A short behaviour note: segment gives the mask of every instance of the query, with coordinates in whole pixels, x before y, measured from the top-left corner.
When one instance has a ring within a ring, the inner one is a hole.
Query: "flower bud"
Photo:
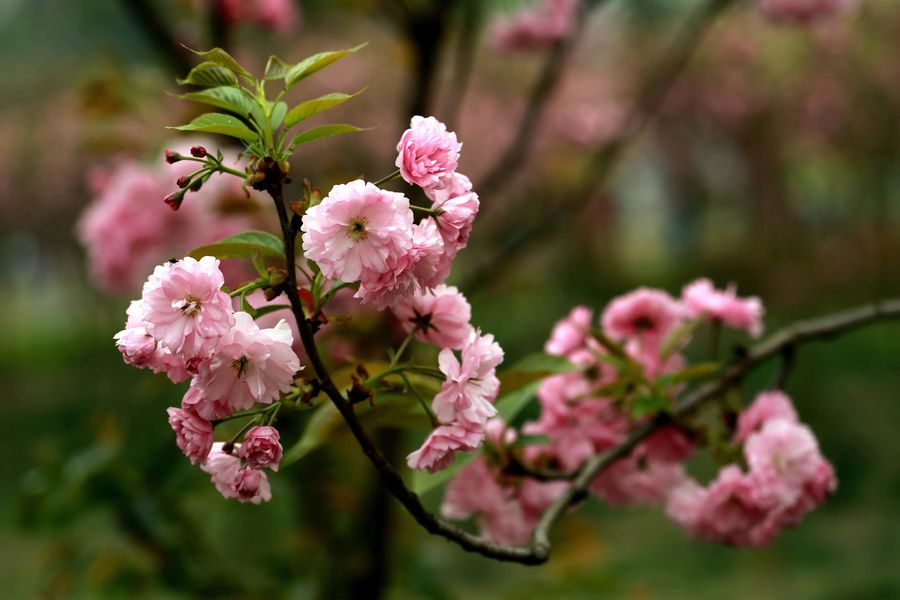
[[[198,191],[201,189],[203,182],[202,178],[198,178],[190,185],[189,189],[194,192]]]
[[[167,149],[165,152],[165,161],[169,164],[173,164],[183,160],[183,156],[173,150]]]
[[[207,154],[207,150],[202,146],[197,145],[190,148],[190,152],[193,157],[200,158],[204,158]]]
[[[185,192],[186,190],[182,189],[172,193],[164,198],[164,201],[172,210],[177,211],[180,207],[184,199]]]
[[[245,459],[248,466],[254,469],[270,468],[276,472],[283,453],[279,432],[272,426],[257,426],[248,431],[240,448],[241,457]]]
[[[185,175],[180,177],[176,180],[176,183],[179,188],[186,188],[191,183],[191,179],[189,175]]]

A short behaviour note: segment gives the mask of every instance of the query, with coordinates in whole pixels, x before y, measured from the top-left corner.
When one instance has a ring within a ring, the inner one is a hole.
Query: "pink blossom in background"
[[[456,288],[442,284],[434,288],[397,301],[391,309],[405,331],[410,332],[418,325],[416,336],[421,340],[435,345],[440,348],[461,349],[472,331],[471,320],[471,308],[467,300]]]
[[[752,403],[739,414],[734,440],[739,443],[744,441],[753,433],[758,430],[769,420],[780,419],[797,422],[798,418],[797,413],[789,397],[783,392],[779,390],[770,390],[758,394]]]
[[[614,299],[605,308],[601,316],[601,324],[606,334],[615,340],[638,339],[647,350],[656,351],[666,336],[681,323],[684,317],[684,310],[680,303],[664,291],[642,287]]]
[[[218,442],[213,444],[205,462],[201,464],[201,469],[210,475],[213,483],[218,491],[227,499],[237,498],[237,491],[235,487],[235,480],[240,469],[241,462],[239,457],[223,452],[224,442]],[[235,452],[239,451],[239,445],[235,445]]]
[[[270,468],[274,471],[278,471],[283,452],[278,430],[270,426],[256,426],[247,431],[240,449],[240,455],[252,469]]]
[[[701,278],[685,286],[682,292],[682,301],[688,314],[695,318],[707,318],[719,321],[733,328],[746,330],[752,337],[758,337],[762,332],[763,305],[758,297],[739,298],[733,285],[724,290],[717,290],[709,279]]]
[[[229,406],[233,410],[249,409],[256,403],[270,403],[289,390],[300,367],[299,359],[292,349],[293,340],[290,328],[284,320],[272,329],[260,329],[248,313],[236,312],[233,319],[235,325],[222,336],[214,354],[209,361],[200,364],[195,383],[204,404],[211,403]]]
[[[562,356],[566,356],[583,346],[590,334],[594,316],[593,310],[585,306],[576,306],[570,312],[568,316],[556,323],[551,333],[551,337],[545,344],[544,349],[547,354]]]
[[[432,407],[438,419],[443,423],[462,421],[483,426],[496,412],[493,402],[497,395],[500,383],[496,375],[496,367],[503,361],[503,351],[491,334],[482,335],[479,330],[473,330],[461,350],[461,360],[457,359],[452,350],[445,348],[439,355],[438,363],[441,371],[447,377],[441,389],[434,397]]]
[[[491,35],[494,46],[506,50],[532,50],[545,48],[569,36],[573,31],[578,8],[579,0],[537,0],[535,5],[522,9],[510,17],[496,20],[492,26]]]
[[[686,359],[680,354],[675,353],[664,356],[660,353],[660,349],[654,345],[647,344],[636,338],[632,338],[625,343],[625,351],[637,362],[642,366],[647,377],[653,379],[665,374],[674,372],[685,367],[687,363]]]
[[[297,27],[300,20],[300,9],[296,0],[212,0],[221,17],[226,22],[235,24],[244,22],[255,23],[266,29],[283,34],[292,33]]]
[[[214,431],[212,424],[208,421],[189,411],[173,407],[169,407],[167,411],[169,423],[176,434],[176,442],[178,447],[189,459],[192,464],[199,464],[205,461],[212,447]]]
[[[807,24],[824,19],[845,14],[857,7],[857,0],[758,0],[761,12],[766,18],[774,22],[781,23]]]
[[[481,446],[484,439],[484,431],[483,426],[462,422],[440,425],[429,436],[421,447],[407,457],[407,463],[410,468],[418,470],[425,469],[432,473],[443,470],[455,461],[455,455],[457,451],[474,450]]]
[[[403,133],[397,147],[398,155],[395,163],[399,170],[403,179],[409,184],[418,186],[426,190],[443,187],[456,171],[462,144],[457,141],[456,133],[448,132],[445,125],[433,117],[423,117],[418,115],[411,118],[410,128]]]
[[[235,497],[242,503],[251,503],[257,505],[263,502],[268,502],[271,498],[271,487],[266,473],[249,467],[245,467],[239,470],[235,477],[234,482]]]
[[[672,490],[676,489],[686,478],[683,465],[679,462],[666,462],[649,460],[640,454],[634,452],[630,457],[617,461],[592,481],[589,487],[590,492],[610,506],[649,506],[662,503]]]
[[[326,277],[347,282],[374,280],[383,275],[408,266],[403,257],[411,251],[413,240],[413,215],[407,199],[403,194],[386,191],[360,179],[346,184],[335,185],[321,203],[307,210],[302,223],[304,255],[316,262]]]
[[[188,256],[167,267],[163,266],[145,283],[142,299],[147,308],[144,318],[145,327],[161,345],[173,353],[182,355],[187,360],[207,357],[222,335],[226,333],[234,323],[231,298],[221,290],[224,279],[219,267],[219,260],[208,255],[198,261]]]
[[[766,482],[760,485],[767,493],[775,495],[778,503],[784,505],[792,505],[803,492],[805,482],[812,480],[815,476],[821,460],[818,444],[815,437],[808,427],[797,422],[784,419],[774,419],[767,422],[760,431],[750,435],[745,443],[744,451],[750,471],[759,482]]]

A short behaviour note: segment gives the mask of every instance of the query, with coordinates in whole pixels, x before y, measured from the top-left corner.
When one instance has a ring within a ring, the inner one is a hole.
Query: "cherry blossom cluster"
[[[692,372],[683,352],[698,324],[705,323],[712,329],[727,326],[757,336],[762,332],[763,307],[758,298],[739,298],[733,288],[717,290],[709,280],[701,279],[685,286],[679,299],[662,290],[641,288],[610,301],[597,321],[591,309],[580,305],[555,326],[544,351],[567,359],[576,369],[544,378],[536,389],[541,411],[537,420],[523,423],[522,433],[541,442],[518,446],[512,428],[492,437],[486,451],[459,471],[448,486],[441,512],[448,518],[461,519],[476,516],[483,535],[502,543],[521,544],[528,540],[541,512],[565,489],[565,481],[537,482],[526,474],[537,469],[573,474],[589,459],[623,442],[634,428],[670,408]],[[665,506],[670,517],[695,537],[722,543],[759,545],[770,542],[781,528],[796,524],[804,514],[822,502],[835,485],[834,472],[820,453],[813,433],[799,422],[789,399],[782,392],[764,392],[739,416],[737,430],[726,437],[731,456],[743,451],[748,473],[737,463],[724,466],[717,479],[704,489],[687,474],[685,463],[706,440],[703,431],[681,422],[659,427],[624,458],[613,463],[590,483],[589,492],[611,506]],[[502,432],[505,424],[496,421],[489,426]]]
[[[247,312],[235,311],[232,298],[223,290],[224,278],[217,258],[206,256],[198,260],[189,257],[158,266],[144,284],[141,299],[133,301],[128,308],[126,328],[115,336],[117,346],[127,364],[165,374],[175,383],[192,378],[180,408],[168,408],[169,422],[176,434],[177,445],[193,464],[198,464],[212,475],[215,484],[225,497],[256,503],[270,498],[270,492],[264,468],[276,469],[282,453],[278,432],[267,424],[247,430],[242,444],[231,442],[214,447],[214,421],[227,420],[236,411],[253,408],[257,404],[270,405],[292,389],[295,375],[302,367],[292,348],[293,336],[289,325],[282,320],[273,328],[261,329]],[[265,419],[277,411],[262,410],[261,417]]]
[[[546,48],[571,35],[574,27],[580,0],[537,0],[536,4],[521,9],[511,16],[496,20],[492,27],[492,40],[494,45],[499,48],[512,51],[531,50]]]
[[[294,0],[214,0],[216,9],[223,20],[229,23],[254,23],[264,28],[278,33],[287,34],[293,32],[298,26],[300,19],[300,11],[298,3]]]

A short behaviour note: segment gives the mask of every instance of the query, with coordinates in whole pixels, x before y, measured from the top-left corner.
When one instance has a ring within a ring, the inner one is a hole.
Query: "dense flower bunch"
[[[573,30],[580,0],[537,0],[536,4],[522,9],[509,17],[499,19],[493,23],[492,36],[494,45],[501,49],[515,51],[545,48],[569,36]]]
[[[249,313],[234,310],[232,298],[222,290],[224,279],[217,258],[206,256],[197,261],[190,257],[158,266],[144,284],[142,297],[129,305],[127,327],[116,335],[117,346],[126,362],[134,366],[164,373],[175,383],[191,377],[191,383],[180,408],[168,408],[169,423],[176,434],[177,445],[193,464],[198,464],[212,475],[215,484],[225,497],[256,503],[269,499],[270,492],[264,468],[277,469],[282,453],[277,430],[267,425],[256,426],[245,433],[243,444],[230,443],[214,445],[214,421],[227,420],[237,410],[248,409],[257,404],[270,404],[292,388],[295,374],[302,368],[292,348],[293,336],[287,323],[281,320],[274,328],[260,329]],[[262,411],[266,418],[277,411]]]
[[[300,10],[297,2],[293,0],[213,0],[216,9],[223,20],[229,23],[254,23],[264,28],[278,33],[289,34],[297,28],[300,20]]]
[[[549,354],[565,357],[576,369],[544,378],[536,391],[541,409],[539,419],[522,424],[523,433],[547,441],[515,446],[516,433],[510,428],[483,454],[460,470],[448,486],[442,510],[445,517],[457,519],[477,515],[483,535],[502,543],[526,543],[542,511],[564,490],[564,481],[539,482],[521,474],[533,469],[554,469],[561,473],[573,473],[592,457],[623,442],[629,433],[653,415],[668,409],[689,378],[690,368],[682,352],[696,327],[705,322],[714,332],[724,325],[756,336],[761,333],[763,308],[758,298],[738,298],[733,288],[718,291],[709,280],[701,279],[686,286],[679,300],[662,290],[641,288],[611,301],[600,316],[597,329],[593,310],[580,305],[556,325],[544,349]],[[704,489],[686,473],[685,462],[706,441],[703,430],[685,422],[660,427],[625,457],[597,475],[588,490],[608,505],[664,505],[670,517],[695,537],[722,543],[759,545],[771,541],[782,527],[796,524],[804,514],[823,501],[836,485],[833,470],[820,453],[813,433],[799,422],[790,401],[782,392],[763,392],[739,417],[727,445],[731,456],[737,456],[741,447],[748,472],[738,462],[724,466],[716,480]]]

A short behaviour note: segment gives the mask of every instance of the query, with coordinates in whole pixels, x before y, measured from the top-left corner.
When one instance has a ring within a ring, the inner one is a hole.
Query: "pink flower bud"
[[[234,487],[237,494],[237,499],[244,503],[260,504],[260,503],[271,499],[271,488],[267,477],[264,472],[247,467],[245,467],[236,474],[234,482]]]
[[[180,176],[176,181],[177,186],[182,189],[187,187],[191,184],[191,179],[189,175]]]
[[[164,202],[174,211],[177,211],[180,207],[184,199],[184,191],[183,189],[176,192],[170,194],[164,198]]]
[[[278,465],[282,457],[283,450],[279,440],[280,436],[278,431],[272,426],[258,426],[249,430],[245,436],[240,451],[241,457],[245,459],[249,467],[256,469],[270,468],[274,471],[278,471]]]
[[[167,410],[170,425],[176,434],[178,447],[190,460],[192,464],[199,464],[205,461],[212,447],[214,430],[211,423],[192,412],[170,406]]]
[[[168,164],[173,164],[182,160],[184,158],[178,152],[168,149],[165,152],[165,159]]]
[[[200,158],[204,158],[207,154],[207,150],[202,146],[197,145],[191,147],[190,152],[193,157]]]

